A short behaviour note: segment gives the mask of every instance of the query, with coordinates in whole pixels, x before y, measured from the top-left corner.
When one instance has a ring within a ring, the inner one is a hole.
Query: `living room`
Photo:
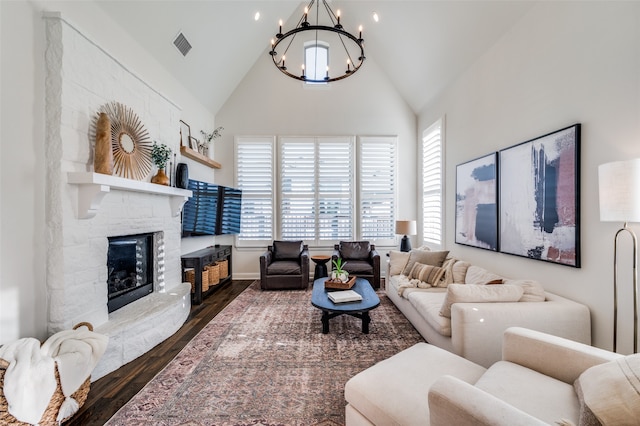
[[[403,216],[417,218],[420,205],[420,167],[416,159],[423,131],[440,118],[445,118],[445,175],[444,246],[458,257],[506,276],[529,276],[543,283],[547,290],[590,307],[593,346],[610,350],[613,337],[613,237],[622,224],[599,221],[598,165],[636,157],[640,130],[640,2],[526,2],[501,34],[445,87],[435,87],[422,104],[409,103],[379,64],[386,59],[371,56],[358,74],[324,91],[306,91],[273,70],[264,46],[259,49],[247,74],[221,98],[217,109],[202,104],[94,2],[2,2],[2,138],[0,216],[1,343],[28,336],[45,339],[51,330],[48,271],[59,258],[50,244],[50,234],[56,226],[46,214],[48,203],[46,164],[54,153],[47,150],[45,116],[45,27],[42,12],[60,12],[63,18],[151,86],[181,107],[181,117],[193,126],[192,132],[224,126],[223,136],[215,142],[214,159],[224,167],[215,171],[189,161],[190,175],[233,186],[235,178],[234,137],[244,135],[398,135],[397,203]],[[581,268],[573,268],[454,244],[456,165],[576,123],[581,123],[580,192],[580,218]],[[234,278],[257,279],[262,248],[234,250]],[[630,353],[631,308],[625,304],[619,306],[621,315],[619,352]],[[180,249],[182,254],[213,244],[236,244],[232,236],[183,240]],[[622,277],[623,301],[631,298],[629,277]],[[412,245],[422,245],[421,223]],[[417,40],[414,54],[429,54]],[[395,2],[410,13],[411,2]],[[383,253],[398,246],[377,247]],[[631,269],[624,259],[620,268]],[[628,255],[631,249],[626,247],[621,253]],[[71,120],[87,119],[72,115]],[[325,247],[314,251],[327,253]]]

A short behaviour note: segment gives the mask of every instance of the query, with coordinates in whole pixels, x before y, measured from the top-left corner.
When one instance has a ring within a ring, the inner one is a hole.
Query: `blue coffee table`
[[[380,300],[367,279],[357,278],[351,290],[353,290],[362,296],[362,301],[341,303],[337,304],[332,302],[328,297],[328,291],[325,290],[324,283],[328,278],[324,277],[315,280],[314,282],[311,300],[311,304],[322,311],[322,332],[326,335],[329,331],[329,320],[334,317],[346,314],[358,318],[362,320],[362,332],[368,335],[370,320],[369,311],[379,306]]]

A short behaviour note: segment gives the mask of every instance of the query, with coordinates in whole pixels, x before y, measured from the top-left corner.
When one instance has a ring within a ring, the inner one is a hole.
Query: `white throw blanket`
[[[77,412],[80,405],[70,396],[80,388],[84,381],[88,378],[107,348],[108,337],[91,331],[84,327],[74,330],[62,331],[51,336],[42,346],[42,352],[54,359],[57,364],[62,390],[65,400],[60,408],[57,419],[61,421]]]
[[[31,424],[38,424],[49,403],[57,385],[55,378],[55,365],[57,364],[61,386],[65,399],[59,411],[57,420],[60,421],[74,414],[79,409],[79,404],[71,396],[83,383],[88,378],[106,349],[108,337],[91,331],[84,327],[78,329],[62,331],[53,335],[41,346],[38,340],[30,338],[22,339],[0,348],[0,358],[10,362],[4,377],[4,393],[8,403],[9,413],[19,420]]]
[[[40,342],[33,338],[24,338],[0,347],[0,357],[9,363],[4,376],[4,385],[3,389],[8,406],[8,410],[11,415],[20,421],[32,424],[37,424],[45,411],[57,386],[55,375],[55,365],[53,359],[41,352]]]

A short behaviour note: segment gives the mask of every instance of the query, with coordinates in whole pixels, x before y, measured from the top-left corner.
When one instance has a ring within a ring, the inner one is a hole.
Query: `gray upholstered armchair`
[[[367,241],[342,241],[338,244],[334,245],[334,251],[332,257],[332,262],[341,257],[347,264],[343,269],[347,271],[350,275],[354,275],[368,280],[374,289],[380,288],[380,257],[378,253],[375,249],[375,245],[371,244]]]
[[[273,245],[269,245],[267,251],[260,256],[260,274],[261,288],[265,290],[288,289],[307,289],[309,282],[309,259],[308,246],[303,244],[303,241],[274,241]]]

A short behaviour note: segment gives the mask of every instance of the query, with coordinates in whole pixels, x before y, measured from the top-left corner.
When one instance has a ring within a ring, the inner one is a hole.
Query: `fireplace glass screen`
[[[153,253],[153,234],[134,235],[113,237],[108,238],[109,242],[107,263],[108,275],[108,311],[112,312],[148,294],[153,292],[153,266],[154,262]]]

